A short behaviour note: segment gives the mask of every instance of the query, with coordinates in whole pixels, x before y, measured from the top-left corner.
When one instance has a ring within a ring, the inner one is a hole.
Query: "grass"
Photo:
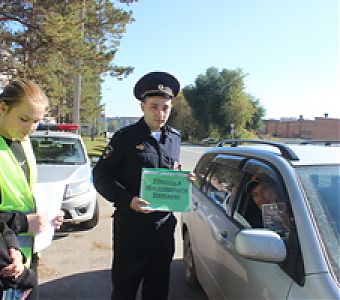
[[[84,141],[87,152],[89,156],[100,156],[105,148],[107,144],[107,143],[106,139],[102,138],[96,138],[92,141],[90,137],[83,137],[83,141]]]

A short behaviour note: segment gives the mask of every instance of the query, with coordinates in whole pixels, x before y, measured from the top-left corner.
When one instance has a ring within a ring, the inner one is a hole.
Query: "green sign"
[[[150,203],[146,208],[148,209],[164,211],[188,211],[190,207],[191,189],[191,183],[188,178],[189,171],[178,171],[166,169],[154,168],[144,168],[142,172],[141,185],[141,197]]]

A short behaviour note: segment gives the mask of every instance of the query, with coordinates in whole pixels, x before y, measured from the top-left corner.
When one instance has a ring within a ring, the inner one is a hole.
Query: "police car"
[[[81,136],[73,132],[78,129],[78,125],[74,124],[40,124],[37,131],[30,136],[33,149],[36,157],[38,172],[37,194],[42,198],[46,198],[46,201],[60,201],[62,210],[65,212],[64,223],[75,224],[80,223],[82,227],[88,229],[92,228],[97,224],[99,216],[99,208],[97,200],[97,195],[91,179],[91,164],[83,142]]]
[[[192,211],[182,214],[181,225],[184,243],[185,279],[192,286],[201,285],[210,299],[339,299],[340,288],[340,152],[339,141],[306,141],[300,144],[288,144],[259,140],[225,140],[217,147],[212,147],[201,157],[194,170],[196,179],[192,191]],[[259,204],[254,200],[261,195],[267,198],[267,203]],[[249,187],[258,185],[262,181],[262,194]]]

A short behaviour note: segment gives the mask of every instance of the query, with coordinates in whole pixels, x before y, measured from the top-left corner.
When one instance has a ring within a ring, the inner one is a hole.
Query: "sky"
[[[182,88],[188,85],[194,85],[197,77],[206,73],[207,68],[214,67],[221,71],[225,69],[232,70],[240,68],[247,75],[244,80],[246,92],[254,96],[265,109],[265,118],[299,117],[301,115],[307,119],[322,117],[327,113],[329,117],[340,118],[339,11],[339,0],[217,0],[213,1],[193,0],[140,0],[136,3],[120,7],[132,11],[135,21],[127,27],[127,31],[123,36],[113,63],[119,66],[133,66],[135,71],[129,77],[121,81],[106,75],[101,91],[106,115],[112,117],[138,117],[142,115],[139,103],[133,96],[133,87],[139,78],[150,71],[165,71],[177,76]]]

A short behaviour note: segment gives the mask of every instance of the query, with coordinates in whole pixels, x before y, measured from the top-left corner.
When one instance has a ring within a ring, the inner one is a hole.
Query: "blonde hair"
[[[48,106],[48,98],[42,90],[37,84],[30,80],[13,80],[5,87],[0,95],[0,102],[5,102],[10,108],[21,103],[22,101],[26,101],[39,102]]]

